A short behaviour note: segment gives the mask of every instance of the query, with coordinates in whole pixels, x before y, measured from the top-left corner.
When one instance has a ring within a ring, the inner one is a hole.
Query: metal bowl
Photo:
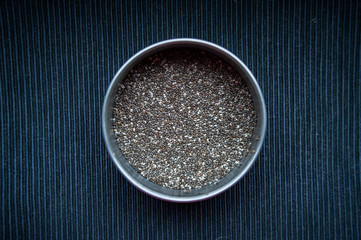
[[[152,45],[144,49],[137,53],[124,64],[114,77],[107,91],[103,105],[102,120],[103,133],[105,142],[110,155],[113,161],[125,178],[138,189],[156,198],[173,202],[194,202],[204,200],[215,196],[225,191],[237,182],[246,174],[253,164],[258,156],[264,141],[266,126],[266,111],[263,96],[259,87],[253,75],[243,62],[239,60],[236,56],[227,50],[217,45],[203,40],[184,38],[176,39],[163,41]],[[163,187],[151,182],[139,174],[124,157],[118,145],[113,131],[112,114],[112,110],[116,94],[120,85],[132,68],[151,55],[164,50],[178,47],[194,48],[203,50],[219,57],[235,68],[239,73],[246,84],[252,96],[257,118],[257,123],[252,136],[250,152],[241,162],[241,164],[237,166],[217,183],[201,187],[200,189],[192,189],[188,192]]]

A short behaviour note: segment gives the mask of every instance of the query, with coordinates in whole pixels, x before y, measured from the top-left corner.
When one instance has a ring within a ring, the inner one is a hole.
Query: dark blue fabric
[[[361,239],[361,141],[361,91],[360,87],[361,75],[361,3],[357,1],[337,1],[288,3],[293,1],[85,1],[4,1],[0,1],[0,51],[1,173],[0,239],[75,239],[257,239]],[[179,37],[192,37],[211,41],[228,49],[245,62],[257,79],[264,94],[268,115],[267,133],[264,147],[258,160],[246,177],[228,191],[210,200],[192,204],[173,204],[154,199],[138,191],[123,178],[111,161],[104,145],[101,130],[101,108],[106,90],[112,78],[125,61],[142,48],[159,41]]]

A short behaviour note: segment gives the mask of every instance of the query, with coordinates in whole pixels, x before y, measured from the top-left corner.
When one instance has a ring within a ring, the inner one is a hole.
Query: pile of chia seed
[[[188,190],[216,183],[236,166],[240,164],[242,159],[249,151],[251,137],[256,123],[256,116],[253,103],[249,92],[245,84],[235,69],[221,59],[204,51],[192,49],[173,49],[154,54],[133,68],[121,85],[114,103],[113,114],[113,120],[114,132],[123,155],[138,172],[147,179],[161,186],[176,189]]]

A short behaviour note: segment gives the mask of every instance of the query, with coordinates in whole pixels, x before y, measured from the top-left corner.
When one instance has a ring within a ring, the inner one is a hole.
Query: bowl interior
[[[264,139],[266,119],[265,107],[262,94],[257,83],[252,74],[242,62],[230,52],[214,44],[199,40],[189,39],[179,39],[177,40],[170,40],[153,45],[141,51],[128,60],[118,72],[114,78],[108,90],[104,103],[102,121],[104,138],[109,152],[113,161],[127,179],[135,186],[151,196],[165,200],[176,202],[190,202],[197,201],[209,198],[226,190],[240,179],[248,170],[252,165],[258,155]],[[205,186],[199,189],[193,189],[187,192],[163,187],[151,182],[139,174],[129,163],[124,157],[118,146],[113,130],[112,117],[112,111],[115,98],[120,85],[131,69],[141,62],[144,59],[157,52],[172,48],[181,48],[179,47],[201,49],[217,56],[223,59],[237,70],[246,84],[252,96],[257,118],[257,122],[252,136],[250,152],[246,157],[242,159],[241,164],[236,167],[216,184]]]

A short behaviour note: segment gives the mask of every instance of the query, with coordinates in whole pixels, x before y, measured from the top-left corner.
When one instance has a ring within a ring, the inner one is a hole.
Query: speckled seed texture
[[[245,84],[235,69],[218,57],[201,50],[181,48],[161,52],[150,56],[131,71],[121,85],[114,103],[113,114],[114,132],[123,155],[138,172],[147,179],[157,184],[168,188],[188,190],[216,183],[242,161],[249,151],[251,137],[256,123],[256,117],[252,100],[249,92]]]

